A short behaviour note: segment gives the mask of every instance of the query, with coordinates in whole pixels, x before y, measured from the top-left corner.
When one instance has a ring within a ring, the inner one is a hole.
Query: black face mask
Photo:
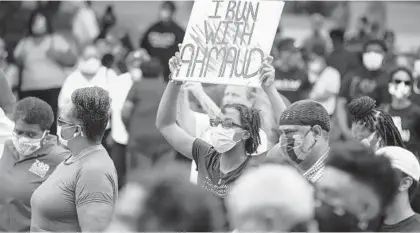
[[[322,202],[321,206],[316,207],[315,212],[315,219],[317,220],[320,233],[321,232],[362,232],[363,230],[359,227],[360,223],[357,217],[347,212],[343,214],[338,214],[334,211],[334,207],[324,202]]]

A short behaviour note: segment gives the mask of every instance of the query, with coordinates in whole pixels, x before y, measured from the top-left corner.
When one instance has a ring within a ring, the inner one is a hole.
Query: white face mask
[[[26,157],[31,155],[42,147],[41,143],[44,138],[46,134],[46,131],[42,137],[42,138],[37,139],[33,139],[22,136],[18,136],[17,134],[13,133],[13,136],[12,141],[14,146],[16,150],[21,156]]]
[[[234,141],[234,137],[236,132],[235,129],[225,129],[220,125],[217,127],[212,129],[211,133],[211,137],[212,145],[215,149],[216,151],[220,153],[224,153],[232,149],[240,140],[238,141]]]
[[[80,61],[78,67],[82,73],[88,74],[91,75],[96,74],[101,66],[102,65],[100,60],[95,58],[91,58],[89,59]]]
[[[132,68],[129,72],[133,80],[133,81],[137,81],[141,79],[142,77],[142,73],[141,69],[137,68]]]
[[[382,54],[374,52],[367,52],[363,54],[363,63],[366,68],[371,71],[375,71],[380,69],[381,68],[384,57]]]
[[[390,94],[398,99],[402,99],[407,98],[410,94],[411,89],[410,86],[405,84],[405,83],[402,82],[398,84],[394,83],[390,83],[388,89]]]
[[[57,126],[57,135],[60,143],[67,147],[68,147],[68,142],[81,134],[80,132],[75,132],[71,138],[67,139],[63,139],[62,134],[62,126]],[[65,128],[78,127],[80,126],[77,125],[73,126],[69,126]]]

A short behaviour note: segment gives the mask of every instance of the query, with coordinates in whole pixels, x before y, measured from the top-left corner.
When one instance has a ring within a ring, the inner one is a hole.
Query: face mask
[[[362,140],[361,139],[361,143],[367,146],[372,148],[375,151],[379,149],[380,147],[381,149],[381,144],[382,140],[380,139],[377,140],[375,144],[374,139],[376,135],[376,132],[373,133],[368,137]]]
[[[323,68],[323,64],[322,61],[318,60],[314,60],[316,61],[311,62],[308,67],[310,72],[317,73],[321,72],[322,68]]]
[[[96,74],[101,66],[101,62],[99,59],[93,58],[91,58],[85,61],[80,61],[79,66],[80,71],[83,73],[91,75]]]
[[[381,68],[384,57],[382,54],[374,52],[367,52],[363,54],[363,61],[364,65],[368,70],[373,71],[379,70]]]
[[[366,230],[368,224],[363,224],[359,221],[357,217],[349,213],[342,209],[336,208],[322,201],[315,209],[315,218],[318,223],[318,227],[320,232],[360,232]]]
[[[297,165],[304,161],[309,153],[312,149],[316,143],[316,140],[313,141],[310,146],[306,146],[304,142],[306,137],[312,130],[310,130],[304,135],[296,134],[288,136],[282,136],[280,139],[281,148],[284,154],[288,155],[290,159],[294,161]]]
[[[131,76],[133,80],[133,81],[137,81],[141,79],[142,77],[142,73],[141,69],[135,68],[133,68],[129,71]]]
[[[79,136],[80,132],[75,132],[71,138],[67,139],[63,139],[62,136],[62,126],[57,126],[57,135],[60,143],[67,147],[68,147],[68,142],[74,138],[78,136]],[[66,127],[66,129],[74,127],[81,127],[77,125],[76,126],[72,126]]]
[[[16,150],[21,156],[26,157],[32,154],[41,148],[41,143],[46,134],[45,132],[43,136],[43,137],[39,139],[33,139],[21,136],[14,134],[13,135],[12,141],[14,146]]]
[[[168,10],[161,10],[159,14],[160,15],[160,19],[163,21],[169,21],[169,20],[171,17],[171,12]]]
[[[410,86],[407,85],[402,82],[398,84],[392,83],[389,84],[389,89],[388,89],[390,94],[398,99],[403,99],[408,97],[410,93]]]
[[[239,141],[234,141],[234,137],[236,132],[234,129],[226,129],[219,125],[219,126],[213,129],[211,133],[211,137],[212,145],[215,149],[216,151],[220,153],[224,153],[232,149]]]

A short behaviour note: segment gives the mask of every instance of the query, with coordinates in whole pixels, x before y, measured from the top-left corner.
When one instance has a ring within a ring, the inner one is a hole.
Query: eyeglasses
[[[404,81],[396,79],[395,80],[394,78],[393,83],[398,84],[403,83],[408,86],[412,85],[411,84],[411,81]]]
[[[210,125],[213,127],[217,127],[218,125],[222,125],[223,128],[229,128],[238,127],[242,129],[244,129],[243,126],[240,125],[235,123],[232,119],[228,119],[230,118],[224,120],[216,118],[217,119],[210,119]]]
[[[58,117],[57,122],[57,123],[59,126],[66,125],[77,125],[75,124],[64,120],[60,117]]]

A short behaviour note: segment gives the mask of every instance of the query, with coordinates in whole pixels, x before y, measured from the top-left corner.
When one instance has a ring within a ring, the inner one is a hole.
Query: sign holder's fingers
[[[270,66],[271,65],[273,61],[273,58],[270,54],[267,58],[267,62]]]

